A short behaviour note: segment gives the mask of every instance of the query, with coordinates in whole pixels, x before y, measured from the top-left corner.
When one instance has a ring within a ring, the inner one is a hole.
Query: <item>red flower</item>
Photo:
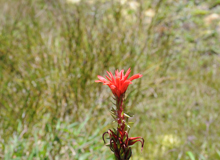
[[[107,80],[103,77],[99,75],[98,76],[99,80],[94,81],[97,82],[102,82],[104,86],[105,85],[108,85],[112,92],[115,96],[119,97],[126,92],[127,89],[128,85],[133,83],[131,81],[135,79],[141,78],[143,76],[140,74],[136,74],[132,76],[128,79],[127,79],[131,71],[130,72],[130,67],[124,76],[124,70],[121,70],[119,73],[117,69],[115,72],[115,77],[112,73],[107,71],[107,74],[110,75],[105,77],[109,80]]]

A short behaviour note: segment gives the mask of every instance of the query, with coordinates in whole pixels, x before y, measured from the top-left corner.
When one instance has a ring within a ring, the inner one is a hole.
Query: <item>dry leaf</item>
[[[207,16],[207,18],[206,16],[204,20],[206,24],[210,24],[214,21],[219,19],[220,18],[219,14],[214,13],[210,15]]]
[[[152,9],[147,9],[149,10],[145,11],[145,16],[150,17],[154,17],[155,15],[155,11]]]

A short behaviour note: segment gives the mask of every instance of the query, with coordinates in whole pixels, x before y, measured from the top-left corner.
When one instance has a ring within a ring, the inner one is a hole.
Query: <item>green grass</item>
[[[189,159],[210,160],[220,159],[220,134],[219,121],[220,53],[219,41],[220,37],[220,26],[219,19],[207,22],[206,18],[214,13],[220,14],[219,3],[211,1],[201,1],[141,0],[133,4],[128,0],[124,5],[117,1],[83,1],[73,4],[63,1],[41,0],[36,1],[32,0],[0,0],[0,129],[0,158],[6,160],[17,159],[66,159],[93,160],[113,159],[112,154],[108,148],[104,146],[101,136],[106,131],[114,126],[110,115],[111,101],[111,92],[108,87],[95,83],[98,74],[104,76],[106,70],[125,69],[132,68],[132,73],[140,73],[144,76],[129,86],[128,93],[129,101],[126,107],[136,116],[131,120],[135,123],[131,128],[130,136],[142,136],[145,140],[145,146],[142,153],[140,144],[136,144],[133,148],[134,153],[133,160],[158,160],[162,159],[181,160]],[[155,16],[151,17],[145,11],[153,11]]]

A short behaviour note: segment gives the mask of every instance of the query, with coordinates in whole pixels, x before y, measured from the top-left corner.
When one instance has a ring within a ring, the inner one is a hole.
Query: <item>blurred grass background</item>
[[[11,160],[33,160],[64,160],[113,160],[112,154],[108,148],[104,146],[102,139],[102,133],[115,126],[110,116],[111,101],[111,91],[105,86],[94,83],[98,74],[104,76],[106,70],[125,69],[132,68],[132,73],[140,73],[144,76],[132,84],[128,90],[129,101],[126,108],[135,115],[132,120],[134,124],[131,129],[130,136],[142,136],[145,140],[145,146],[142,153],[140,144],[136,144],[133,148],[134,155],[132,160],[188,160],[215,160],[220,159],[220,121],[219,117],[220,59],[220,1],[205,0],[77,0],[0,0],[0,140],[0,159]]]

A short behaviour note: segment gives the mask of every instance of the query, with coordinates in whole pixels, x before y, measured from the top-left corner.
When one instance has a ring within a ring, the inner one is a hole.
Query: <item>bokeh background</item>
[[[215,160],[220,159],[220,120],[219,116],[220,98],[220,48],[219,44],[220,36],[220,1],[216,0],[63,0],[0,0],[0,155],[0,159],[11,160],[112,160],[113,156],[108,147],[105,147],[101,137],[105,131],[116,126],[112,121],[110,114],[112,95],[108,87],[94,82],[98,74],[104,76],[107,70],[112,72],[116,69],[133,69],[131,74],[138,73],[144,74],[142,78],[134,81],[129,87],[127,94],[128,99],[127,110],[133,114],[130,136],[142,136],[145,140],[145,145],[142,153],[140,144],[134,144],[132,160]]]

